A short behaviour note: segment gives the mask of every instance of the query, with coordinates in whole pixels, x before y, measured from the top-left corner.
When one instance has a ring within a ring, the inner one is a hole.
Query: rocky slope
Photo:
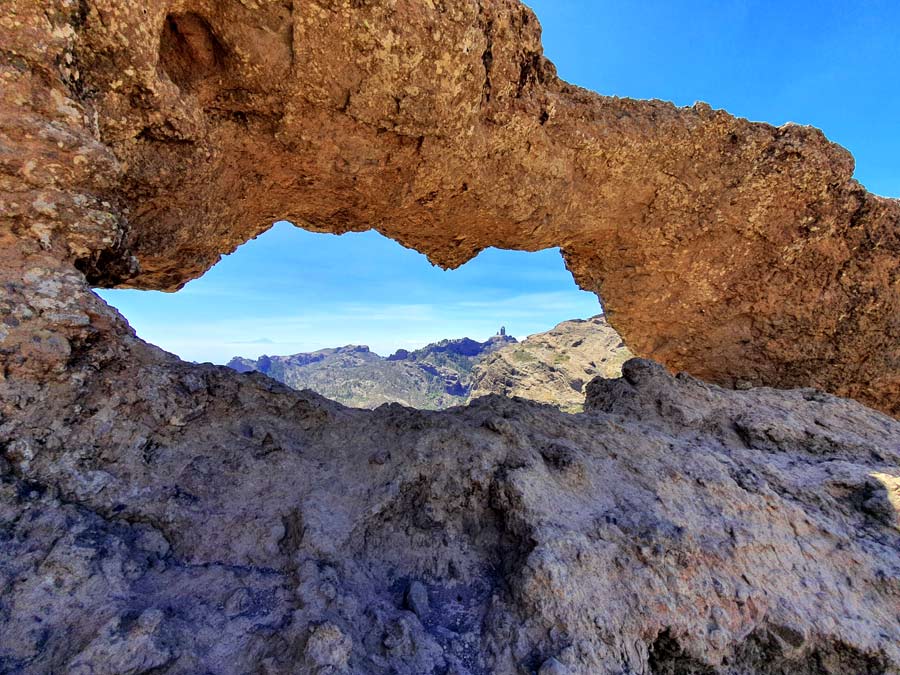
[[[263,356],[258,359],[235,357],[227,365],[240,372],[259,371],[297,390],[310,389],[328,398],[353,407],[374,408],[385,403],[394,402],[422,409],[442,409],[465,403],[469,392],[471,371],[478,360],[507,344],[516,342],[514,338],[499,334],[483,343],[468,338],[445,340],[414,351],[400,350],[385,359],[364,346],[348,346],[286,356]]]
[[[374,408],[390,401],[422,409],[445,409],[491,393],[520,397],[557,406],[568,413],[583,410],[586,383],[595,376],[619,377],[623,363],[632,356],[618,335],[600,315],[587,320],[572,320],[561,323],[549,331],[530,336],[521,342],[501,331],[488,341],[480,342],[467,338],[441,341],[414,351],[400,350],[385,359],[363,346],[348,346],[286,356],[262,356],[256,360],[236,356],[226,365],[239,372],[258,371],[298,390],[308,389],[351,407]]]
[[[595,377],[613,378],[620,376],[622,364],[632,356],[620,337],[608,324],[603,316],[599,315],[586,320],[574,320],[563,322],[547,332],[532,335],[520,343],[507,346],[480,360],[473,369],[470,395],[472,399],[492,393],[508,396],[516,396],[554,405],[567,412],[579,412],[583,409],[586,383]]]
[[[119,337],[70,342],[67,354],[46,349],[29,362],[9,360],[0,388],[0,620],[0,673],[131,673],[486,675],[552,674],[900,674],[900,519],[900,423],[857,404],[813,391],[725,390],[685,377],[674,378],[649,361],[630,360],[621,379],[592,381],[584,414],[570,415],[537,403],[491,395],[452,411],[430,412],[389,405],[374,411],[348,409],[308,392],[297,392],[259,374],[184,363],[133,338],[113,311],[96,299],[46,284],[40,296],[18,286],[16,315],[32,326],[58,311],[91,313],[92,323],[71,323],[75,332],[106,323]],[[39,383],[25,373],[56,358],[59,366]]]
[[[810,390],[725,390],[640,360],[628,361],[619,380],[596,379],[589,385],[585,412],[574,416],[537,403],[491,395],[449,411],[428,412],[390,405],[371,411],[345,408],[309,392],[298,392],[259,374],[185,363],[136,339],[122,318],[88,290],[83,279],[41,251],[26,252],[7,237],[2,257],[3,374],[0,399],[0,672],[42,674],[47,672],[285,674],[511,675],[538,674],[900,674],[900,484],[900,422],[852,402]]]
[[[584,414],[570,415],[537,403],[491,395],[450,411],[428,412],[391,405],[372,411],[345,408],[309,392],[298,392],[259,374],[185,363],[136,339],[122,318],[89,290],[78,272],[0,232],[2,375],[0,388],[0,672],[291,674],[554,674],[900,674],[900,521],[900,422],[855,403],[810,390],[725,390],[635,359],[624,365],[622,379],[592,381]]]

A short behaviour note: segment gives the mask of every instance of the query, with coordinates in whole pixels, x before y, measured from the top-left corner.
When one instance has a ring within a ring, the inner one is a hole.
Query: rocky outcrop
[[[614,378],[620,376],[622,364],[633,356],[620,337],[608,324],[602,314],[586,320],[573,320],[562,322],[549,331],[532,335],[519,343],[507,346],[479,361],[472,370],[470,395],[472,399],[492,393],[507,396],[516,396],[557,406],[567,412],[581,412],[584,405],[586,384],[595,377]]]
[[[584,414],[570,415],[540,404],[491,395],[447,412],[418,411],[395,405],[373,411],[348,409],[308,392],[297,392],[259,374],[184,362],[136,339],[118,314],[41,252],[20,252],[7,267],[2,305],[4,360],[0,392],[0,616],[0,671],[127,673],[555,673],[899,673],[900,639],[896,611],[900,588],[900,423],[855,403],[810,390],[725,390],[635,359],[624,366],[623,379],[591,382]]]
[[[513,0],[397,2],[9,1],[0,9],[0,580],[0,671],[22,673],[653,673],[898,673],[900,425],[890,417],[814,390],[722,389],[639,360],[626,363],[622,378],[589,384],[586,412],[574,416],[535,403],[488,396],[455,411],[352,410],[257,375],[184,362],[138,340],[122,318],[90,291],[90,284],[174,288],[279,216],[320,231],[376,228],[446,265],[459,264],[486,245],[531,248],[560,244],[579,283],[604,294],[612,321],[634,349],[723,382],[818,383],[897,412],[897,203],[868,195],[851,178],[852,160],[812,129],[751,124],[708,109],[600,98],[558,81],[541,55],[534,15]]]
[[[897,414],[900,410],[900,293],[898,289],[898,202],[870,195],[853,179],[853,158],[813,128],[749,123],[702,104],[682,110],[664,102],[605,98],[561,82],[541,51],[539,24],[530,10],[515,0],[282,3],[263,1],[9,0],[0,15],[2,81],[0,183],[4,227],[76,265],[94,285],[175,289],[281,217],[318,232],[375,229],[451,268],[490,246],[531,250],[559,245],[579,286],[601,294],[610,320],[634,352],[721,384],[815,385]]]
[[[127,673],[523,673],[898,673],[900,423],[851,401],[808,390],[726,390],[632,360],[620,380],[596,380],[589,386],[586,412],[575,416],[535,403],[490,395],[452,411],[430,412],[386,405],[375,411],[347,409],[311,393],[296,392],[262,375],[184,362],[136,339],[116,312],[91,293],[77,273],[14,240],[3,251],[3,377],[0,381],[0,612],[0,671]]]
[[[27,361],[0,383],[0,617],[0,671],[22,673],[470,673],[899,673],[897,601],[900,596],[900,423],[857,404],[811,390],[724,390],[635,359],[626,364],[623,379],[592,381],[584,414],[569,415],[536,403],[490,395],[453,411],[429,412],[388,405],[373,411],[348,409],[308,392],[297,392],[257,373],[241,374],[224,367],[187,364],[135,339],[115,313],[87,292],[73,300],[71,285],[39,283],[18,298],[20,326],[65,312],[73,326],[109,326],[99,338],[36,334],[35,348],[59,366],[29,381]]]

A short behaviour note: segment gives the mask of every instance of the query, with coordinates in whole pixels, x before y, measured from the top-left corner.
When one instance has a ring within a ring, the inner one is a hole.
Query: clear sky
[[[604,94],[669,100],[684,106],[702,100],[742,117],[779,124],[789,121],[821,127],[830,138],[850,149],[857,159],[856,177],[874,193],[900,197],[900,3],[896,0],[644,0],[635,3],[598,0],[530,0],[543,26],[545,51],[564,79]],[[577,290],[556,250],[529,253],[487,250],[458,270],[446,272],[432,266],[420,255],[371,232],[340,236],[312,234],[282,223],[246,245],[176,294],[134,291],[104,291],[100,294],[124,313],[140,336],[190,360],[222,362],[235,355],[286,354],[346,344],[367,344],[382,355],[447,337],[487,338],[503,325],[516,337],[548,329],[563,319],[591,316],[601,310],[595,296]]]
[[[140,336],[189,360],[224,362],[234,355],[288,354],[350,344],[365,344],[384,356],[400,348],[415,348],[446,337],[488,338],[505,325],[509,334],[522,336],[548,329],[562,320],[601,313],[596,296],[577,290],[556,249],[532,253],[489,250],[455,271],[447,272],[431,265],[423,255],[403,247],[375,232],[351,233],[340,236],[309,233],[283,221],[221,261],[206,274],[173,294],[143,291],[101,291],[128,318]]]

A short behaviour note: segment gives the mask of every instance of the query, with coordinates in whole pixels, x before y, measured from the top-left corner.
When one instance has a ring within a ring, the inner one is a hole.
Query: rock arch
[[[602,98],[559,82],[541,56],[535,19],[513,0],[237,0],[231,1],[7,0],[0,15],[0,615],[0,671],[265,672],[469,673],[705,671],[896,672],[900,661],[900,628],[896,622],[900,424],[857,403],[809,390],[727,390],[635,358],[617,380],[593,380],[583,416],[498,396],[437,414],[395,406],[357,411],[254,375],[185,362],[137,339],[121,316],[91,292],[91,285],[174,289],[280,215],[319,230],[375,228],[451,267],[488,244],[529,249],[559,243],[579,284],[602,292],[613,319],[637,349],[722,382],[817,383],[897,413],[897,203],[868,195],[852,180],[851,158],[812,129],[757,126],[708,109]]]
[[[5,51],[2,124],[9,152],[3,166],[8,231],[35,239],[56,258],[73,263],[97,286],[175,289],[280,217],[314,230],[335,232],[374,228],[446,267],[457,266],[488,246],[533,250],[559,245],[579,286],[602,294],[611,321],[637,353],[720,384],[814,385],[897,414],[900,409],[900,202],[870,195],[853,178],[853,157],[812,128],[751,123],[701,104],[682,109],[663,102],[606,98],[562,82],[541,52],[539,23],[517,0],[350,2],[179,1],[132,3],[108,0],[36,2],[13,0],[0,33]]]

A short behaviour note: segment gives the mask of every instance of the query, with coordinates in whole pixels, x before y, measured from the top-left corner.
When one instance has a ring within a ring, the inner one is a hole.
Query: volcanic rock
[[[17,673],[530,673],[541,669],[574,673],[900,673],[900,531],[897,518],[900,422],[862,405],[809,387],[784,392],[755,384],[817,385],[898,413],[898,202],[874,197],[852,179],[852,158],[812,128],[753,124],[707,108],[603,98],[559,81],[542,55],[535,15],[515,0],[217,1],[7,0],[0,15],[0,671]],[[579,285],[602,293],[611,323],[635,352],[743,390],[723,389],[641,359],[626,362],[620,379],[591,381],[583,414],[571,415],[537,403],[489,395],[452,411],[428,412],[393,405],[358,411],[251,373],[182,361],[137,339],[125,321],[90,290],[90,285],[174,289],[281,216],[320,232],[375,228],[451,267],[490,245],[531,250],[559,244]],[[406,608],[405,594],[415,581],[426,589],[429,611],[424,618]]]
[[[465,403],[469,394],[472,369],[479,361],[505,345],[516,342],[515,338],[498,334],[483,342],[467,338],[442,340],[413,351],[401,349],[385,359],[364,346],[351,345],[286,356],[262,356],[257,359],[235,357],[226,365],[240,372],[259,371],[297,390],[309,389],[348,406],[370,408],[393,402],[424,409],[442,409]]]
[[[816,129],[792,124],[779,127],[738,119],[703,104],[681,109],[664,102],[603,97],[563,82],[542,53],[539,22],[518,0],[358,1],[310,0],[300,3],[245,1],[8,0],[0,16],[2,99],[0,103],[0,195],[4,228],[74,265],[95,285],[174,290],[282,217],[314,231],[377,230],[448,268],[458,266],[489,246],[529,250],[559,246],[579,286],[602,296],[609,320],[634,352],[723,385],[816,386],[898,414],[900,405],[900,202],[871,195],[853,179],[854,159]]]
[[[22,375],[0,381],[2,461],[0,465],[0,613],[0,672],[267,673],[621,673],[900,673],[898,469],[900,465],[900,423],[854,402],[811,390],[727,390],[684,376],[673,377],[652,361],[630,360],[619,379],[592,380],[584,414],[568,415],[551,406],[491,394],[452,411],[428,412],[390,404],[373,411],[346,408],[310,392],[298,392],[260,374],[185,363],[135,339],[115,313],[85,289],[73,299],[74,278],[20,304],[39,315],[92,313],[88,326],[109,325],[102,335],[58,345],[59,368],[32,382]]]
[[[587,320],[573,320],[562,322],[549,331],[529,336],[519,343],[507,346],[482,359],[474,366],[471,378],[470,399],[491,393],[521,397],[558,406],[564,411],[579,412],[583,409],[586,383],[597,376],[611,378],[620,376],[622,364],[632,356],[620,337],[600,314]]]

